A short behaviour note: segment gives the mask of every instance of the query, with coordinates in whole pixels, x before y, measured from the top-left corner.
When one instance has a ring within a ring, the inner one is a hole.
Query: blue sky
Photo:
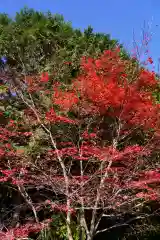
[[[12,16],[23,7],[26,5],[29,7],[35,8],[37,10],[45,11],[49,10],[53,13],[63,14],[65,20],[72,22],[73,27],[77,27],[83,29],[89,25],[93,25],[94,31],[103,32],[111,35],[112,38],[117,38],[122,44],[129,49],[133,48],[132,42],[133,40],[133,29],[135,33],[136,42],[139,43],[139,40],[142,40],[142,30],[145,20],[146,26],[145,30],[150,32],[152,35],[152,40],[150,41],[149,48],[150,54],[156,62],[156,71],[157,69],[157,63],[160,56],[160,0],[92,0],[27,0],[0,0],[0,12],[5,12]]]

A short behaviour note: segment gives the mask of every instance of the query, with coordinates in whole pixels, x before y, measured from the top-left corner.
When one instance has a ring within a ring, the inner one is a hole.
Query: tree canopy
[[[47,240],[57,240],[102,239],[101,236],[108,237],[112,228],[117,233],[119,228],[123,231],[116,239],[126,239],[127,234],[136,234],[132,231],[133,227],[142,236],[142,232],[136,226],[144,226],[147,221],[158,218],[160,196],[159,191],[160,177],[159,158],[160,128],[160,106],[158,102],[159,85],[155,73],[141,67],[137,60],[132,59],[117,41],[102,33],[95,33],[90,25],[84,32],[77,29],[73,29],[70,23],[65,22],[62,16],[39,12],[32,9],[24,8],[12,19],[5,14],[0,14],[0,52],[2,57],[1,62],[0,85],[0,171],[0,219],[1,223],[0,238],[4,240],[30,239]],[[154,62],[149,58],[150,63]]]
[[[73,28],[70,22],[65,22],[63,16],[56,14],[54,15],[50,13],[52,12],[42,13],[26,7],[17,13],[15,17],[11,19],[7,14],[0,14],[0,54],[8,57],[11,65],[16,67],[18,71],[22,71],[27,74],[36,73],[43,70],[54,71],[57,73],[57,67],[58,69],[60,78],[64,78],[70,71],[73,76],[79,66],[79,60],[82,55],[97,55],[101,53],[106,49],[111,49],[117,45],[118,41],[110,38],[109,34],[98,33],[94,33],[92,27],[90,26],[82,32],[78,29],[73,29]],[[64,62],[73,64],[68,71],[68,67],[64,66]],[[124,52],[126,56],[128,55]]]

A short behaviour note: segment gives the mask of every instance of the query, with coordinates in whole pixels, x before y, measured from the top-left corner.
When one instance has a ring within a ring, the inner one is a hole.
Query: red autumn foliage
[[[148,88],[155,88],[157,85],[157,81],[155,75],[155,73],[154,72],[150,72],[146,70],[142,70],[140,73],[139,77],[138,84],[140,87],[141,88],[143,87],[147,89]]]
[[[49,222],[51,222],[51,221],[50,219],[47,223],[47,221],[43,224],[44,223],[38,224],[27,224],[23,226],[12,229],[11,229],[5,233],[4,232],[0,232],[0,234],[1,240],[10,240],[21,239],[25,239],[23,238],[27,239],[29,234],[31,233],[35,233],[39,232],[47,227]]]
[[[43,72],[41,75],[41,81],[44,82],[48,82],[49,80],[49,76],[47,72]]]
[[[51,109],[50,110],[50,111],[46,113],[46,120],[53,123],[60,122],[73,124],[77,124],[79,122],[68,118],[64,116],[58,116],[53,108]]]
[[[58,211],[66,213],[67,219],[81,209],[83,203],[83,208],[91,208],[94,215],[99,207],[104,213],[106,208],[114,210],[115,212],[128,211],[142,200],[160,200],[158,188],[160,173],[155,164],[150,165],[150,161],[157,150],[159,145],[160,115],[160,105],[158,105],[152,95],[152,90],[156,90],[158,83],[154,73],[140,68],[136,81],[130,81],[129,75],[127,75],[125,61],[120,58],[119,53],[119,49],[105,51],[104,54],[97,59],[87,58],[83,58],[81,64],[81,74],[74,80],[71,85],[62,90],[60,84],[55,84],[53,87],[54,92],[52,98],[53,106],[45,112],[40,101],[35,100],[32,104],[27,99],[22,103],[27,103],[26,109],[24,109],[24,115],[31,117],[37,118],[40,127],[44,130],[48,137],[46,145],[50,146],[50,150],[46,151],[36,160],[29,155],[26,162],[24,153],[18,155],[13,143],[17,141],[16,137],[24,141],[24,146],[32,136],[35,142],[34,129],[20,131],[18,124],[11,120],[7,126],[1,128],[1,138],[3,143],[0,147],[0,158],[6,161],[2,166],[0,170],[1,175],[0,182],[9,183],[17,187],[24,198],[24,190],[27,185],[34,185],[35,189],[41,186],[46,188],[46,186],[52,189],[52,194],[63,195],[63,202],[46,201],[51,207],[50,211]],[[12,240],[20,236],[27,237],[30,232],[36,232],[41,230],[40,223],[35,222],[32,226],[28,222],[25,226],[15,227],[4,234],[10,234],[12,231]],[[38,84],[38,79],[28,82],[28,89],[29,93],[33,93],[38,89],[45,90],[43,83],[48,81],[48,74],[43,74]],[[35,208],[38,212],[38,206],[29,199],[32,212]],[[15,162],[6,167],[6,163],[11,158],[15,157]],[[96,218],[93,217],[92,225],[96,226]],[[44,206],[44,200],[39,204],[42,209]],[[126,202],[126,208],[122,210],[120,209]],[[60,111],[56,110],[55,104],[59,107]],[[73,118],[69,117],[72,112]],[[90,229],[92,235],[94,231]]]
[[[62,110],[65,110],[69,111],[72,107],[73,105],[78,103],[78,98],[76,94],[75,95],[74,91],[63,91],[59,89],[54,87],[54,91],[53,100],[54,104],[61,106]]]
[[[147,59],[150,64],[153,64],[153,61],[151,57],[147,57],[149,58]]]

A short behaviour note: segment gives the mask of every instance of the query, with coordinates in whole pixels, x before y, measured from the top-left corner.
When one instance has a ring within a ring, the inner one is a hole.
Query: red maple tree
[[[115,226],[108,226],[104,229],[99,229],[99,225],[103,217],[109,217],[131,212],[141,217],[140,211],[144,203],[152,201],[159,201],[159,193],[160,171],[154,159],[159,150],[160,112],[160,107],[151,93],[159,87],[154,73],[140,68],[135,81],[131,81],[126,71],[126,62],[121,59],[118,48],[114,50],[107,50],[97,59],[83,58],[81,64],[81,74],[69,85],[53,84],[52,89],[47,89],[48,75],[42,76],[40,81],[29,78],[28,87],[28,95],[18,91],[19,97],[26,106],[21,124],[16,126],[11,122],[0,130],[3,141],[0,150],[0,156],[4,159],[0,170],[2,174],[0,182],[9,182],[16,186],[21,195],[33,211],[35,220],[35,229],[41,229],[37,211],[50,205],[50,211],[66,212],[66,219],[68,239],[73,240],[73,235],[71,225],[72,217],[79,216],[78,223],[81,229],[85,229],[87,240],[91,240],[95,235],[110,229]],[[47,136],[47,150],[35,162],[32,156],[16,153],[13,144],[15,140],[14,136],[25,141],[35,135],[32,124],[28,130],[24,130],[28,118],[35,120],[38,127],[42,129]],[[26,189],[30,185],[37,187],[40,185],[51,188],[52,193],[63,196],[63,200],[55,202],[52,198],[40,202],[38,206],[33,202]],[[17,232],[25,236],[33,231],[33,227],[26,230],[27,221],[26,225],[9,229],[6,234],[12,233],[12,239],[17,239]],[[50,107],[43,105],[40,99],[47,96],[50,100]],[[86,219],[86,210],[91,210],[90,224]],[[4,163],[11,155],[14,160],[9,165]]]

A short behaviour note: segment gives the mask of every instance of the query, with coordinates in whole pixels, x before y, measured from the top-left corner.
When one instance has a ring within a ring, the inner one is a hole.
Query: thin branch
[[[32,201],[30,197],[26,191],[25,190],[24,186],[17,185],[18,187],[18,189],[20,193],[23,197],[27,203],[32,209],[35,219],[36,223],[40,223],[39,222],[38,218],[37,213],[34,206],[33,207]]]
[[[105,232],[111,230],[115,228],[126,226],[127,226],[132,222],[136,220],[147,218],[149,215],[144,215],[146,216],[140,216],[132,218],[124,223],[120,224],[116,224],[110,227],[100,230],[99,230],[94,234],[98,235],[97,234]]]
[[[20,94],[23,101],[34,113],[37,119],[41,126],[48,134],[50,138],[52,145],[54,148],[58,159],[62,169],[64,178],[65,180],[66,192],[65,192],[67,200],[67,226],[68,236],[69,240],[73,240],[73,239],[70,227],[71,219],[70,204],[70,200],[69,185],[69,181],[66,170],[64,163],[59,154],[59,152],[57,148],[56,143],[53,138],[51,131],[42,123],[40,118],[37,112],[34,107],[29,104],[24,98],[23,94],[22,93]]]

